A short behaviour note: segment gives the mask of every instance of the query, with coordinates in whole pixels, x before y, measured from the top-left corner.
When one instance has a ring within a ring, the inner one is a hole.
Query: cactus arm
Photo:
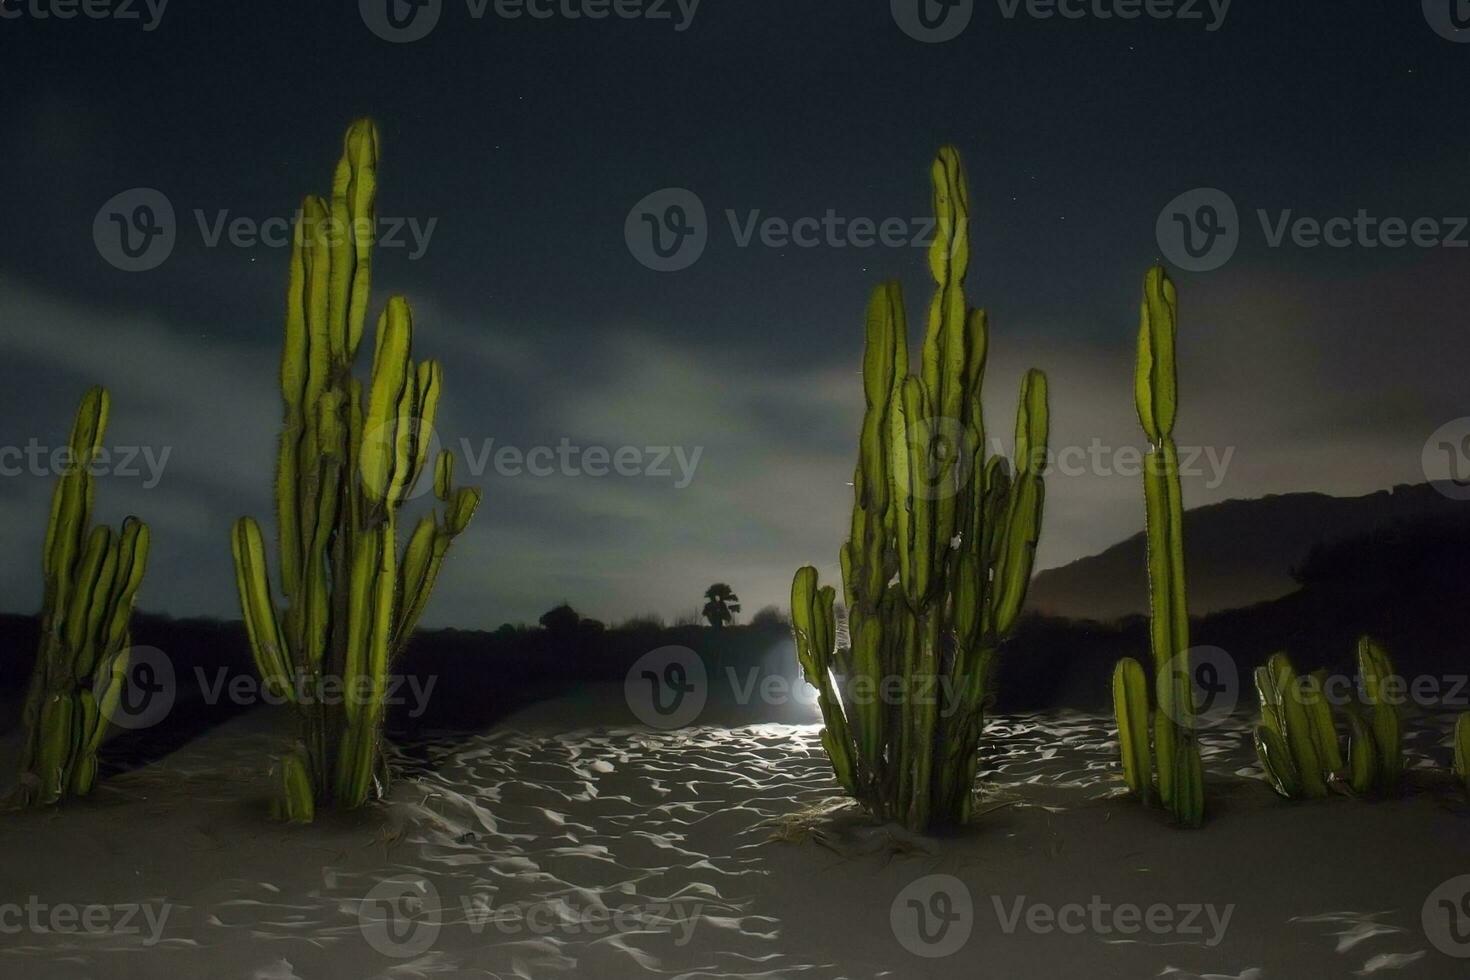
[[[994,627],[999,634],[1009,633],[1022,607],[1030,582],[1036,548],[1039,542],[1045,490],[1041,472],[1045,459],[1049,429],[1048,394],[1045,374],[1033,369],[1025,375],[1017,418],[1016,449],[1018,474],[1011,490],[1003,540],[1005,544],[997,567],[995,595]]]
[[[1355,795],[1362,796],[1371,793],[1378,784],[1380,779],[1378,750],[1370,728],[1355,711],[1347,715],[1350,729],[1349,746],[1349,784]]]
[[[85,543],[90,523],[95,484],[90,468],[104,438],[110,411],[110,398],[105,388],[93,387],[86,392],[78,408],[69,439],[67,465],[56,484],[43,550],[43,573],[46,588],[45,609],[56,615],[62,615],[68,607],[74,564]],[[43,622],[43,631],[50,625]]]
[[[1300,680],[1289,660],[1283,653],[1277,653],[1270,658],[1267,665],[1277,708],[1283,721],[1283,738],[1295,762],[1302,787],[1302,795],[1310,799],[1319,799],[1327,795],[1323,764],[1311,732],[1311,723],[1303,699]]]
[[[1299,798],[1303,792],[1300,778],[1289,750],[1279,731],[1264,724],[1256,727],[1254,734],[1254,743],[1260,763],[1268,781],[1279,795],[1289,799]]]
[[[1115,714],[1119,729],[1120,750],[1125,780],[1130,790],[1147,805],[1151,805],[1153,798],[1153,765],[1151,756],[1149,728],[1150,724],[1146,677],[1142,665],[1134,658],[1124,657],[1115,666],[1112,685]]]
[[[263,539],[258,525],[252,518],[242,517],[234,525],[232,540],[237,589],[239,594],[248,638],[257,669],[268,691],[277,697],[294,697],[294,687],[288,680],[289,668],[285,638],[278,622],[267,578]]]
[[[371,384],[360,452],[360,466],[364,495],[371,504],[381,506],[391,499],[394,471],[400,451],[398,436],[399,410],[410,379],[412,323],[410,308],[402,297],[393,297],[379,319]]]
[[[1403,724],[1398,707],[1391,702],[1385,689],[1395,676],[1395,670],[1385,650],[1368,637],[1362,637],[1358,644],[1358,662],[1370,715],[1370,725],[1374,743],[1378,750],[1378,790],[1389,796],[1398,790],[1404,770],[1403,747]]]
[[[313,790],[313,781],[310,774],[310,765],[304,752],[298,749],[284,756],[280,761],[281,793],[273,803],[276,818],[287,822],[300,823],[309,823],[313,821],[315,813]]]
[[[345,190],[348,208],[353,220],[353,275],[348,307],[346,360],[350,363],[355,356],[363,333],[370,294],[372,263],[372,250],[376,234],[375,201],[376,197],[379,138],[376,126],[369,119],[359,119],[352,124],[345,138],[344,160],[348,162],[348,179]]]
[[[1308,730],[1318,759],[1326,774],[1333,776],[1343,771],[1345,766],[1331,707],[1326,701],[1324,689],[1327,677],[1325,670],[1319,670],[1310,675],[1310,680],[1302,683],[1302,704],[1308,723]]]

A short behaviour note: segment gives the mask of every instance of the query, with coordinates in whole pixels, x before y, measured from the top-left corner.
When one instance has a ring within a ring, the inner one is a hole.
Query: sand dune
[[[487,735],[446,737],[406,747],[388,804],[300,829],[266,821],[260,761],[277,739],[263,714],[238,720],[156,765],[110,779],[94,801],[50,812],[7,815],[0,823],[0,902],[140,908],[124,930],[85,935],[23,930],[0,946],[0,975],[42,978],[199,976],[311,980],[325,976],[607,978],[1152,977],[1281,980],[1336,976],[1463,977],[1465,965],[1434,948],[1419,920],[1433,889],[1470,868],[1466,813],[1421,767],[1405,800],[1285,805],[1253,778],[1244,725],[1212,731],[1204,741],[1216,808],[1206,830],[1181,833],[1119,795],[1109,719],[1069,713],[997,718],[990,725],[985,817],[965,836],[933,841],[871,826],[841,800],[811,726],[769,725],[662,732],[627,725],[616,688],[538,706]],[[1421,766],[1441,752],[1442,723],[1418,722],[1408,744]],[[1167,928],[1128,927],[1153,906]],[[805,830],[797,843],[772,840],[777,828]]]

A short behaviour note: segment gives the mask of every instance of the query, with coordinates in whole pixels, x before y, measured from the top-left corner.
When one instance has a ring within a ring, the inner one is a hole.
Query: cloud
[[[792,570],[810,561],[832,582],[851,507],[851,474],[862,407],[857,330],[824,366],[782,359],[778,351],[674,342],[680,331],[653,323],[622,323],[583,333],[583,341],[510,339],[496,324],[416,301],[420,356],[440,357],[447,373],[438,432],[443,443],[489,463],[477,474],[461,458],[461,481],[484,485],[486,500],[471,530],[456,544],[425,622],[477,627],[530,619],[565,598],[587,613],[610,621],[646,609],[673,615],[693,608],[709,581],[730,581],[751,609],[786,602]],[[1436,327],[1470,296],[1424,290],[1420,275],[1386,273],[1352,282],[1285,280],[1267,273],[1182,282],[1180,445],[1228,453],[1228,468],[1185,479],[1188,505],[1308,488],[1353,493],[1418,479],[1419,451],[1428,432],[1462,412],[1460,371],[1470,342]],[[155,553],[141,604],[179,614],[236,615],[227,533],[241,512],[268,518],[278,413],[276,327],[251,344],[150,315],[110,315],[12,284],[0,298],[0,321],[26,326],[0,335],[0,379],[14,394],[13,439],[60,444],[82,389],[101,380],[113,390],[110,444],[169,450],[167,468],[157,488],[115,474],[101,481],[99,511],[109,522],[137,512],[155,527]],[[1104,467],[1050,475],[1041,568],[1099,550],[1142,527],[1140,480],[1119,463],[1143,446],[1130,390],[1135,311],[1121,309],[1105,343],[1078,341],[1066,325],[996,317],[985,391],[989,436],[1008,449],[1021,373],[1034,364],[1050,374],[1054,451],[1103,448]],[[545,476],[498,471],[484,449],[556,447],[604,450],[678,448],[698,463],[685,487],[672,460],[669,475],[602,475],[557,471]],[[0,573],[8,608],[34,608],[39,598],[38,555],[51,479],[7,477],[0,511],[7,554],[38,559],[6,561]]]

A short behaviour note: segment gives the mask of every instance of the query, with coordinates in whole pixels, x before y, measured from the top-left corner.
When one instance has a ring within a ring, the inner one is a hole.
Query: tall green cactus
[[[1173,431],[1178,405],[1176,360],[1177,298],[1175,287],[1162,266],[1156,265],[1146,275],[1138,336],[1135,381],[1135,408],[1150,445],[1144,468],[1148,568],[1150,591],[1150,636],[1156,704],[1150,723],[1145,672],[1136,659],[1126,657],[1115,671],[1113,681],[1125,781],[1148,804],[1157,798],[1182,826],[1197,827],[1204,821],[1204,799],[1202,765],[1195,733],[1193,696],[1188,661],[1189,627],[1184,567],[1182,497]]]
[[[918,371],[910,375],[904,302],[900,286],[892,281],[875,289],[867,309],[863,380],[866,406],[855,473],[851,533],[840,554],[849,642],[839,648],[835,588],[818,584],[817,570],[809,565],[796,572],[792,593],[792,627],[805,678],[816,688],[825,726],[821,738],[840,785],[876,816],[919,831],[964,823],[970,817],[981,735],[995,654],[1019,615],[1029,583],[1043,508],[1048,412],[1046,376],[1033,369],[1024,378],[1017,418],[1014,471],[1000,455],[987,458],[981,394],[988,335],[986,313],[969,307],[963,290],[970,259],[968,185],[957,150],[946,146],[938,154],[931,171],[938,231],[927,258],[937,288],[930,304]]]
[[[92,467],[100,451],[108,420],[110,401],[107,390],[94,386],[82,398],[70,436],[67,464],[54,489],[43,554],[44,595],[40,623],[40,642],[22,714],[24,734],[17,799],[21,805],[49,805],[68,795],[85,796],[93,789],[98,771],[97,752],[109,730],[109,720],[121,694],[131,655],[129,625],[136,592],[144,576],[149,546],[148,526],[130,516],[117,533],[105,525],[91,526],[91,514],[95,491]]]
[[[232,544],[243,615],[258,670],[268,690],[296,706],[301,744],[282,761],[279,815],[292,820],[311,820],[319,803],[354,808],[382,789],[387,774],[381,750],[385,691],[391,663],[409,639],[422,614],[450,542],[466,529],[482,497],[479,488],[453,488],[453,456],[443,452],[435,463],[434,490],[445,508],[421,518],[400,555],[397,534],[400,507],[411,495],[426,464],[441,387],[441,369],[435,361],[413,362],[413,317],[405,298],[393,296],[378,320],[371,374],[366,386],[351,375],[369,306],[379,135],[371,120],[358,120],[348,129],[329,200],[308,196],[296,223],[290,269],[281,382],[285,411],[277,464],[276,497],[283,609],[278,612],[269,582],[263,536],[255,519],[243,517],[234,525]]]
[[[1396,793],[1403,774],[1402,724],[1398,708],[1387,699],[1383,686],[1395,673],[1386,652],[1366,636],[1359,641],[1357,651],[1366,720],[1354,704],[1345,714],[1350,733],[1347,756],[1341,751],[1335,717],[1325,691],[1326,673],[1320,670],[1305,678],[1298,675],[1285,654],[1274,654],[1254,675],[1263,714],[1254,736],[1258,757],[1270,785],[1288,799],[1321,799],[1334,790],[1356,796]]]

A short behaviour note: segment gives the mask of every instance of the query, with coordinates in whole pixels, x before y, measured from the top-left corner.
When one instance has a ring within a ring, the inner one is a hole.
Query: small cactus
[[[1384,695],[1383,684],[1395,674],[1386,652],[1366,636],[1359,641],[1357,651],[1366,716],[1354,705],[1344,712],[1349,732],[1346,757],[1341,749],[1335,716],[1325,696],[1326,673],[1320,670],[1306,677],[1299,676],[1284,652],[1276,654],[1254,673],[1263,718],[1254,735],[1258,758],[1269,783],[1281,795],[1289,799],[1323,799],[1334,791],[1353,796],[1391,795],[1397,791],[1403,774],[1402,724],[1398,709]]]
[[[68,463],[54,490],[43,554],[44,592],[40,643],[21,717],[24,731],[18,794],[20,805],[48,805],[68,796],[85,796],[94,788],[98,770],[97,753],[109,730],[109,721],[121,695],[130,659],[129,625],[135,597],[145,572],[150,539],[147,525],[130,516],[117,533],[107,526],[91,526],[91,512],[95,490],[91,466],[101,449],[111,403],[105,388],[93,387],[82,398],[70,436]]]

